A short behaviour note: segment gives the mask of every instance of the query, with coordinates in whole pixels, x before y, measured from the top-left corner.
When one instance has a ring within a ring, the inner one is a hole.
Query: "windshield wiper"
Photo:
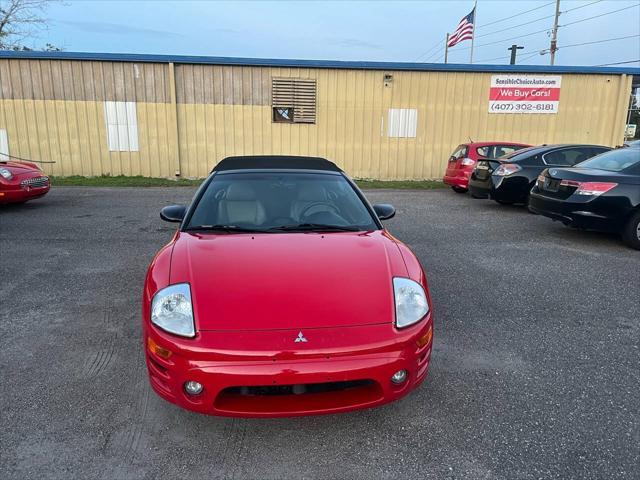
[[[215,225],[207,225],[189,226],[185,231],[219,231],[228,232],[251,233],[263,233],[267,230],[252,228],[242,227],[234,225],[227,225],[217,224]]]
[[[302,223],[298,224],[292,224],[273,227],[268,230],[273,231],[358,231],[362,230],[358,227],[352,226],[329,225],[325,224],[308,223]]]

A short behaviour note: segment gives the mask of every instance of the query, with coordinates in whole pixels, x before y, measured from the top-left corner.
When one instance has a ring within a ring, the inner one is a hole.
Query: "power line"
[[[533,53],[520,58],[520,62],[521,62],[528,59],[538,55],[542,55],[541,51],[537,51]]]
[[[492,35],[523,26],[543,20],[551,18],[555,17],[553,16],[555,15],[551,15],[547,16],[541,17],[540,18],[516,25],[489,33],[488,33],[481,35],[476,36],[476,38],[479,38],[487,36]]]
[[[510,55],[506,56],[496,57],[495,58],[479,60],[476,62],[480,64],[484,62],[488,62],[496,60],[509,59],[510,57]]]
[[[473,48],[478,48],[498,44],[507,41],[514,40],[527,37],[541,33],[549,31],[549,27],[544,29],[522,35],[506,38],[496,41],[478,45]],[[564,25],[560,25],[559,27],[566,27],[571,25],[603,16],[619,12],[627,9],[636,7],[640,5],[639,3],[616,10],[604,13],[596,16],[590,17],[572,22]],[[454,51],[461,51],[470,49],[472,47],[458,48]]]
[[[546,32],[550,31],[549,27],[544,29],[517,36],[506,38],[491,42],[477,45],[474,48],[484,47],[494,45],[513,40],[524,38]],[[577,20],[563,25],[559,25],[558,28],[565,27],[586,21],[605,16],[632,8],[640,6],[640,3],[614,10],[597,15]],[[555,15],[551,15],[510,27],[486,34],[480,35],[477,38],[495,34],[552,17]],[[490,25],[531,12],[555,3],[554,1],[521,13],[503,18],[482,26],[483,27]],[[598,0],[587,4],[572,8],[561,13],[565,13],[587,7],[601,2],[603,0]],[[637,35],[626,37],[621,37],[613,39],[609,39],[593,42],[585,42],[584,44],[591,44],[600,43],[627,38],[637,37]],[[567,45],[560,48],[570,48],[576,46],[583,45],[581,44]],[[453,51],[463,51],[471,49],[471,47],[459,48]],[[437,55],[437,50],[430,57]],[[500,59],[503,57],[497,57],[494,59]],[[526,56],[521,59],[526,59]]]
[[[608,66],[625,64],[636,63],[640,63],[640,59],[636,59],[638,60],[635,60],[619,62],[605,64],[593,65],[596,66]]]
[[[518,63],[521,63],[522,61],[537,55],[540,55],[542,51],[543,51],[545,47],[539,47],[534,49],[535,51],[531,53],[521,56],[518,57]],[[483,61],[488,61],[506,59],[510,59],[510,55],[505,57],[497,57],[480,61],[477,63],[481,63]]]
[[[445,57],[444,56],[443,52],[442,52],[439,50],[435,50],[429,57],[424,60],[425,63],[428,62],[434,58],[441,56]]]
[[[555,3],[554,1],[553,1],[546,4],[500,19],[494,21],[475,28],[478,30],[488,26],[521,16],[528,13],[541,9]],[[435,55],[437,55],[437,51],[433,51],[439,46],[441,42],[438,42],[430,48],[417,57],[414,61],[418,61],[426,56],[429,57],[424,60],[426,62]],[[491,35],[522,26],[552,17],[553,16],[547,16],[532,21],[510,27],[486,34],[480,35],[477,38]],[[458,49],[459,50],[466,50],[470,48]]]
[[[632,5],[612,11],[601,14],[595,16],[582,19],[562,25],[559,25],[559,27],[565,27],[579,23],[608,15],[615,13],[632,8],[634,8],[640,6],[640,3]]]
[[[572,11],[587,7],[601,2],[603,0],[596,0],[594,2],[576,7],[560,12],[563,14],[565,14]]]
[[[553,1],[535,8],[518,13],[511,16],[505,17],[483,25],[480,27],[478,27],[478,30],[494,24],[520,16],[533,11],[538,10],[545,7],[555,3],[555,1]]]
[[[429,54],[430,53],[436,48],[441,45],[442,42],[440,41],[438,42],[426,51],[417,57],[414,61],[416,61],[416,62],[421,58]]]
[[[598,41],[586,42],[575,44],[560,46],[557,48],[560,49],[570,48],[573,47],[587,45],[596,44],[614,41],[632,38],[635,38],[640,37],[640,34],[635,34],[637,35],[632,35],[621,37],[606,39],[600,40]]]
[[[479,48],[484,46],[488,46],[498,44],[506,41],[518,39],[538,34],[543,32],[547,32],[550,28],[545,28],[545,29],[537,31],[522,35],[514,36],[516,37],[511,37],[488,43],[477,45],[473,48]],[[461,48],[455,51],[461,51],[470,49],[472,47]]]
[[[579,46],[596,44],[608,42],[640,37],[640,33],[635,35],[632,35],[621,37],[612,38],[589,42],[585,42],[576,44],[564,45],[558,46],[558,50],[568,48],[578,47]],[[533,54],[528,54],[519,58],[520,61],[522,61],[537,55],[544,55],[549,53],[544,47],[537,49]],[[499,57],[477,61],[479,63],[510,58],[510,56],[503,56]]]

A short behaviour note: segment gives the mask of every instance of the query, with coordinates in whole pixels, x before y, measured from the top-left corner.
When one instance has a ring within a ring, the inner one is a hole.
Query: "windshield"
[[[355,231],[374,230],[379,228],[374,219],[354,189],[342,175],[311,173],[272,172],[238,173],[218,174],[213,177],[199,201],[185,230],[266,231],[309,230],[351,230]]]
[[[633,148],[625,148],[621,149],[612,150],[582,162],[574,166],[577,168],[588,168],[612,171],[621,171],[631,166],[640,162],[640,150]]]

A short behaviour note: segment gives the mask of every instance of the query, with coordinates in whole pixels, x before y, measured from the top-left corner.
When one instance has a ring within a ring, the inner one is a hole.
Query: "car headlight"
[[[429,312],[429,307],[425,292],[420,284],[407,278],[395,277],[393,281],[396,317],[396,327],[401,328],[409,326],[418,322]]]
[[[10,180],[13,178],[13,175],[10,170],[9,170],[5,168],[0,168],[0,175],[5,178],[5,179]]]
[[[190,288],[189,283],[182,283],[169,286],[157,292],[153,298],[151,309],[151,322],[166,331],[180,336],[191,337],[195,337],[195,330]]]

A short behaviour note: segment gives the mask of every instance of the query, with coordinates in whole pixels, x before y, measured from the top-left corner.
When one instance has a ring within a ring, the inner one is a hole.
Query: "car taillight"
[[[512,164],[506,163],[508,164],[501,164],[493,173],[494,175],[501,176],[507,176],[522,170],[522,169],[523,168],[516,164]]]
[[[461,162],[462,165],[465,166],[471,166],[475,164],[475,162],[473,159],[467,158],[463,158]]]
[[[612,189],[618,185],[617,183],[609,182],[574,182],[579,183],[578,188],[574,193],[578,195],[597,196],[601,195],[607,192]]]

